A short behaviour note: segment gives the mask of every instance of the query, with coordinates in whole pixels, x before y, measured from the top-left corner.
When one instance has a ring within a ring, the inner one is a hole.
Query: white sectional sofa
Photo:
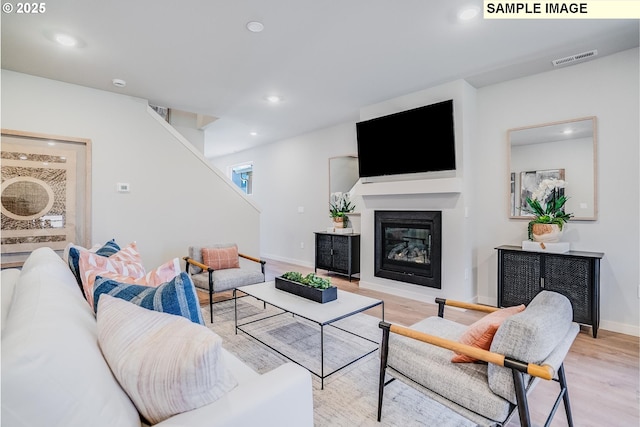
[[[2,339],[1,343],[2,425],[8,427],[85,427],[90,426],[121,427],[145,425],[132,402],[116,380],[103,356],[98,342],[96,317],[80,290],[72,273],[62,258],[49,248],[41,248],[31,253],[21,270],[2,270]],[[223,349],[223,360],[239,384],[219,399],[205,406],[173,416],[157,424],[157,426],[313,426],[313,402],[310,372],[295,364],[289,362],[261,376],[237,358]]]

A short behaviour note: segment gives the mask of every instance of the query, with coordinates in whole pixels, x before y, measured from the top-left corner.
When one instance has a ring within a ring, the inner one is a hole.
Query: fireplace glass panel
[[[385,226],[383,223],[385,237],[383,245],[386,259],[391,262],[413,264],[417,264],[416,267],[423,266],[423,268],[429,268],[431,261],[431,233],[429,228],[424,228]]]

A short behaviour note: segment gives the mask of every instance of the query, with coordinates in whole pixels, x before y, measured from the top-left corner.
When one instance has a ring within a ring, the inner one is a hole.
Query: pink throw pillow
[[[99,275],[109,272],[131,277],[136,278],[144,277],[146,272],[142,264],[140,256],[136,248],[135,243],[132,244],[113,255],[109,257],[100,256],[88,251],[80,251],[79,265],[80,275],[84,292],[88,303],[93,307],[93,294],[95,278]]]
[[[224,248],[202,248],[202,255],[204,264],[215,270],[234,268],[239,268],[239,259],[237,246],[236,245]]]
[[[166,262],[155,269],[148,272],[145,276],[137,278],[107,271],[96,274],[96,275],[123,283],[133,284],[153,287],[157,287],[172,280],[181,273],[180,258],[174,258],[174,259]]]
[[[508,317],[523,311],[526,305],[522,304],[521,305],[506,308],[495,311],[487,315],[470,325],[460,338],[459,342],[485,350],[489,350],[494,336],[501,323]],[[453,363],[462,363],[475,362],[477,359],[471,357],[463,354],[455,353],[451,360]]]
[[[114,254],[108,257],[109,259],[117,261],[136,263],[141,265],[142,261],[141,256],[137,248],[136,241],[131,243]]]

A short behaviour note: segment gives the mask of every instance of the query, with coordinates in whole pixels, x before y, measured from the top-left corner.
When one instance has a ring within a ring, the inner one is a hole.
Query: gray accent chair
[[[549,425],[560,403],[564,402],[568,425],[573,426],[563,362],[579,331],[579,325],[573,321],[573,313],[570,301],[559,293],[543,290],[529,304],[525,310],[504,320],[495,334],[489,351],[462,344],[458,340],[468,327],[444,318],[444,305],[491,312],[498,308],[436,298],[439,308],[438,317],[431,317],[417,323],[408,328],[383,322],[379,322],[383,333],[380,351],[381,358],[378,409],[378,422],[382,414],[384,386],[397,379],[419,390],[433,400],[441,404],[442,412],[438,417],[454,419],[461,416],[473,425],[492,427],[506,425],[514,414],[518,413],[521,427],[531,426],[527,396],[541,378],[559,383],[560,389],[545,425]],[[475,363],[451,363],[454,351],[471,356],[480,361]]]
[[[239,253],[239,268],[234,268],[215,270],[209,267],[203,263],[202,248],[225,248],[238,245],[231,243],[224,243],[199,246],[190,246],[188,250],[189,256],[183,258],[186,263],[185,271],[190,275],[196,287],[209,292],[210,318],[213,323],[213,294],[221,292],[230,291],[243,286],[265,282],[265,261],[245,254]]]

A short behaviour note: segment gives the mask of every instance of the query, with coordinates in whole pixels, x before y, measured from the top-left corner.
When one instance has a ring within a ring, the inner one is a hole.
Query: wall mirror
[[[566,184],[564,191],[568,199],[564,211],[574,214],[573,220],[597,220],[597,155],[596,116],[576,119],[508,130],[509,190],[509,217],[528,219],[533,216],[523,209],[527,206],[526,198],[538,185],[543,178],[554,177],[565,180]]]
[[[357,182],[359,178],[358,163],[357,156],[340,156],[329,158],[329,187],[330,193],[341,192],[349,192]]]

